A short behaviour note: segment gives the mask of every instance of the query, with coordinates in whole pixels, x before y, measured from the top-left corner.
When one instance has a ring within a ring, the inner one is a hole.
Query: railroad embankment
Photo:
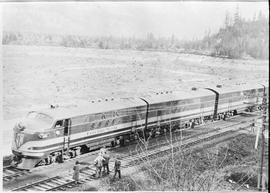
[[[165,156],[150,160],[146,162],[135,172],[126,174],[121,180],[112,180],[111,177],[103,179],[95,188],[107,191],[152,191],[156,190],[177,191],[211,191],[230,190],[245,191],[250,190],[256,191],[257,183],[258,162],[259,158],[258,154],[260,150],[254,150],[255,137],[254,135],[246,134],[242,134],[237,137],[227,142],[221,143],[207,149],[201,149],[200,151],[190,152],[186,154],[182,154],[179,152],[172,153]],[[268,163],[268,156],[264,159],[265,167]]]

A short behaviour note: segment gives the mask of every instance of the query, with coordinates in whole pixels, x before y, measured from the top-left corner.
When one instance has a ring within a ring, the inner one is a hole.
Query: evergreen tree
[[[230,16],[228,11],[226,11],[225,22],[225,28],[228,28],[230,25]]]
[[[234,25],[238,25],[240,22],[240,18],[239,7],[237,4],[236,10],[234,16]]]

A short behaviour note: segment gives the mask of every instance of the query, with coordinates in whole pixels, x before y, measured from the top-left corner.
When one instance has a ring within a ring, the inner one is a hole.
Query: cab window
[[[58,128],[63,127],[63,120],[58,120],[55,125],[55,128]]]

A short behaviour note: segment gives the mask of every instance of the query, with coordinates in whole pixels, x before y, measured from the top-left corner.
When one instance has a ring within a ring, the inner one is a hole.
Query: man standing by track
[[[114,171],[115,172],[113,177],[113,181],[114,180],[118,172],[119,180],[121,177],[121,173],[120,169],[121,163],[119,156],[117,156],[115,160]]]
[[[97,178],[101,177],[102,168],[104,159],[102,155],[101,154],[100,152],[98,156],[94,161],[94,164],[96,168],[96,176]]]
[[[73,175],[73,179],[77,185],[79,182],[79,175],[80,169],[79,164],[81,164],[77,161],[76,160],[75,165],[73,168],[74,172]]]
[[[107,174],[111,173],[110,172],[109,167],[109,163],[110,157],[107,151],[105,151],[103,155],[104,160],[103,163],[103,170],[105,173],[107,169]]]

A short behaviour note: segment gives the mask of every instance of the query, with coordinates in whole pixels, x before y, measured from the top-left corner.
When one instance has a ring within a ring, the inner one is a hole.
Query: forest
[[[145,38],[131,37],[122,37],[104,36],[96,37],[73,35],[45,34],[40,34],[28,32],[21,32],[3,31],[2,45],[25,45],[48,46],[78,47],[83,48],[112,49],[148,50],[155,51],[166,51],[184,53],[188,53],[236,59],[245,58],[268,59],[269,55],[268,51],[269,47],[269,20],[268,16],[264,16],[261,12],[254,14],[253,19],[245,20],[239,13],[238,7],[233,15],[231,15],[227,12],[225,18],[224,23],[217,33],[212,33],[209,29],[201,39],[194,38],[192,41],[180,40],[173,34],[169,37],[157,37],[152,33],[148,33]]]

